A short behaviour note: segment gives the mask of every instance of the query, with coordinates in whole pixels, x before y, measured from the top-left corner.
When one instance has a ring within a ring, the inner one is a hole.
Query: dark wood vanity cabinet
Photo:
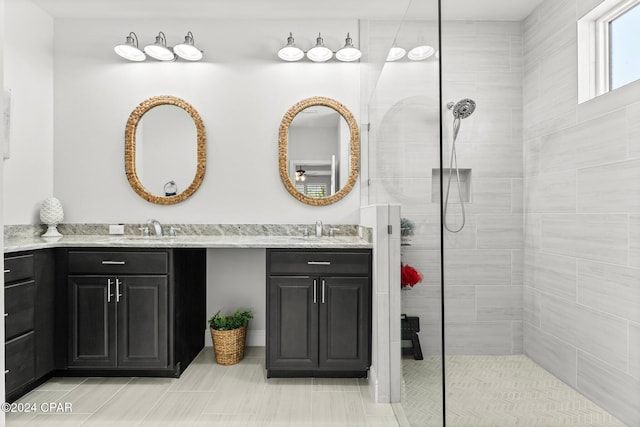
[[[94,250],[68,250],[67,258],[68,306],[67,369],[91,373],[148,374],[178,376],[203,346],[203,334],[206,328],[204,301],[205,263],[204,250]],[[189,269],[185,271],[176,268],[176,264]]]
[[[169,290],[169,255],[168,251],[154,252],[97,251],[76,250],[68,252],[68,314],[68,367],[104,368],[135,367],[168,369]]]
[[[292,250],[270,249],[267,253],[267,326],[266,363],[268,376],[328,376],[361,377],[366,376],[371,360],[371,251],[367,249],[359,250]]]
[[[5,378],[6,400],[12,402],[54,375],[113,376],[121,375],[178,377],[202,349],[207,328],[205,308],[206,270],[206,248],[143,249],[53,248],[4,254],[5,299]]]
[[[6,401],[12,401],[36,385],[54,370],[54,259],[53,252],[49,250],[10,253],[4,257],[5,299],[5,379]]]
[[[168,253],[129,253],[97,252],[93,253],[79,252],[69,252],[70,275],[68,279],[69,293],[69,336],[68,367],[114,368],[119,367],[168,368],[168,324],[169,318],[168,295]],[[112,267],[100,269],[113,274],[95,275],[82,274],[83,271],[92,270],[91,266],[94,262]],[[163,258],[156,268],[153,261],[156,257]],[[141,271],[146,274],[126,274]],[[145,262],[148,257],[151,262]]]

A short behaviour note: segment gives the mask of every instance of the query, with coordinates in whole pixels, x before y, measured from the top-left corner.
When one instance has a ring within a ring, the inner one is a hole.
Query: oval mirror
[[[330,98],[320,97],[313,97],[302,100],[289,109],[282,119],[279,134],[279,170],[281,179],[288,192],[301,202],[316,206],[329,205],[340,200],[353,189],[359,173],[360,141],[358,126],[352,114],[344,105]]]
[[[196,191],[203,181],[206,165],[206,136],[203,122],[195,109],[182,99],[171,96],[157,96],[144,101],[131,113],[125,129],[125,168],[127,178],[134,191],[147,201],[158,204],[173,204],[183,201]]]

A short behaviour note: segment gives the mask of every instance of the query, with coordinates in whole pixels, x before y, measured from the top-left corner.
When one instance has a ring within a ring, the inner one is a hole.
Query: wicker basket
[[[241,361],[244,355],[245,342],[247,326],[242,327],[237,329],[220,331],[210,328],[211,335],[217,363],[221,365],[231,365],[236,364]]]

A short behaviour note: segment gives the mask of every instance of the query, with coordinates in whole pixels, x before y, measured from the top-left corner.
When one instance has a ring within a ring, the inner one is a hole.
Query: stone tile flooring
[[[264,367],[264,348],[248,348],[243,362],[232,366],[220,366],[215,363],[212,348],[206,347],[179,379],[161,378],[54,378],[22,398],[17,402],[35,404],[38,409],[36,413],[7,413],[7,427],[29,426],[66,427],[82,426],[141,427],[159,426],[268,427],[398,427],[391,405],[372,403],[366,379],[267,379]],[[622,423],[524,356],[452,356],[447,358],[447,427],[469,426],[476,427],[486,426],[503,427],[521,426],[540,427],[577,426],[624,427]],[[396,406],[401,425],[414,427],[442,426],[440,357],[426,357],[424,361],[403,358],[404,385],[402,406]],[[40,404],[52,402],[71,403],[72,412],[67,413],[42,413]]]
[[[373,403],[370,397],[367,381],[360,379],[267,379],[264,367],[264,348],[248,348],[244,360],[233,366],[216,365],[212,348],[207,347],[196,358],[179,379],[161,378],[54,378],[22,398],[18,402],[35,404],[39,409],[41,403],[58,402],[71,404],[72,412],[59,414],[45,413],[7,413],[7,427],[29,426],[66,427],[82,426],[87,427],[99,426],[120,427],[128,426],[159,427],[203,426],[224,427],[326,427],[331,426],[398,427],[391,405]]]
[[[447,412],[447,427],[480,427],[484,426],[503,427],[523,426],[532,427],[588,426],[609,427],[624,427],[625,424],[558,379],[524,355],[510,356],[446,356]],[[398,419],[403,419],[402,412],[411,427],[433,427],[442,425],[442,402],[441,357],[430,356],[421,361],[403,357],[403,399]]]

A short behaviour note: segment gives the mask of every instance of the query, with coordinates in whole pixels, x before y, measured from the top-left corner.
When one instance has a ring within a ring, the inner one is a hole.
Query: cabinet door
[[[271,276],[268,283],[267,320],[268,337],[267,344],[267,369],[290,369],[301,370],[317,368],[318,354],[318,338],[317,334],[318,318],[318,305],[319,301],[315,293],[318,284],[317,279],[306,277],[285,277]]]
[[[168,364],[168,285],[167,276],[119,276],[117,287],[120,296],[117,297],[118,325],[117,339],[118,345],[118,367],[166,368]]]
[[[367,370],[370,364],[370,297],[370,285],[368,277],[321,277],[319,288],[320,309],[319,340],[319,367],[324,370]]]
[[[70,367],[95,367],[100,368],[116,366],[115,343],[115,314],[116,310],[113,279],[103,276],[70,276],[68,280],[69,290],[69,350],[68,363]]]

